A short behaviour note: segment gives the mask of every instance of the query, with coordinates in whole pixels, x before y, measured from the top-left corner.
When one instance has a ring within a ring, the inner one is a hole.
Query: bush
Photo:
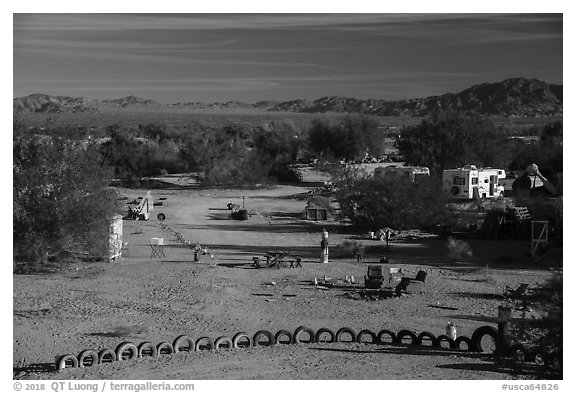
[[[111,218],[117,211],[115,205],[116,193],[107,187],[112,172],[103,162],[102,157],[93,145],[85,149],[69,141],[47,137],[25,136],[15,134],[13,149],[13,232],[15,261],[22,265],[27,271],[37,271],[54,259],[61,258],[73,252],[95,254],[108,240],[108,229]]]
[[[524,321],[513,324],[510,329],[510,335],[512,340],[523,345],[531,350],[538,349],[541,353],[558,355],[559,363],[559,369],[553,370],[554,372],[562,374],[563,332],[563,275],[561,270],[555,272],[549,280],[526,294],[523,299],[518,301],[518,307],[524,310],[535,308],[545,311],[545,316],[537,320],[532,319],[526,320],[526,315],[523,316]]]
[[[470,260],[473,254],[470,246],[467,242],[449,237],[447,240],[447,248],[448,252],[447,256],[450,260],[455,261],[463,261]]]
[[[400,154],[404,156],[407,164],[412,165],[429,167],[432,172],[442,173],[442,169],[455,168],[474,163],[480,166],[507,167],[508,161],[510,144],[506,139],[503,133],[497,130],[492,122],[476,114],[472,114],[452,112],[439,112],[422,120],[421,124],[404,128],[401,133],[401,138],[398,144]]]
[[[311,150],[327,159],[344,159],[348,161],[363,158],[367,152],[375,156],[383,154],[385,134],[378,129],[378,124],[373,120],[367,117],[361,116],[354,117],[348,116],[342,122],[334,124],[319,120],[313,121],[308,136],[309,145]]]
[[[342,216],[350,218],[354,224],[371,228],[381,228],[388,227],[400,230],[405,229],[416,229],[431,230],[444,219],[446,212],[446,201],[441,189],[441,184],[436,178],[428,177],[416,183],[408,181],[397,181],[393,182],[378,178],[353,181],[337,193],[337,198],[340,203]]]

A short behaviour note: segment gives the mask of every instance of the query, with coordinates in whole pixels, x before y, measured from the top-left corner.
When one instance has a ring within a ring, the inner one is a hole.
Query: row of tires
[[[376,333],[367,329],[362,330],[357,333],[352,329],[347,327],[341,328],[335,332],[328,328],[321,328],[316,331],[304,326],[300,326],[293,332],[283,329],[274,334],[267,330],[260,330],[251,336],[244,332],[239,332],[232,337],[222,336],[214,340],[208,337],[201,337],[195,340],[187,335],[182,335],[176,338],[173,343],[163,342],[155,346],[150,342],[143,342],[138,345],[131,342],[124,342],[118,345],[115,349],[105,348],[99,351],[85,350],[76,356],[70,354],[58,357],[56,361],[58,370],[74,367],[90,367],[95,365],[146,357],[153,357],[181,352],[238,348],[244,348],[254,346],[270,346],[282,344],[351,342],[381,344],[401,344],[424,345],[437,348],[441,347],[461,350],[464,342],[468,351],[479,352],[483,351],[481,344],[483,336],[490,335],[495,341],[497,336],[497,330],[490,326],[484,326],[476,330],[471,338],[463,336],[458,337],[454,340],[446,335],[436,336],[429,332],[423,332],[418,335],[408,330],[402,330],[397,333],[384,329]]]

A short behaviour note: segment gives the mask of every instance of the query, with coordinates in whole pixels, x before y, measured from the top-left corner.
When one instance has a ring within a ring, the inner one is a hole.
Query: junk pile
[[[149,216],[150,212],[154,210],[154,200],[151,194],[149,190],[146,195],[142,197],[136,209],[128,204],[128,211],[127,216],[123,219],[134,220],[149,220]]]
[[[240,220],[247,220],[248,218],[248,211],[244,208],[240,208],[240,206],[236,204],[232,203],[228,203],[227,207],[230,211],[231,209],[231,216],[233,219]]]

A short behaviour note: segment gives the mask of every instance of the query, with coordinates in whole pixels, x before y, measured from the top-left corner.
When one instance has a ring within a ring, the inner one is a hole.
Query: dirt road
[[[469,336],[481,325],[494,325],[503,288],[525,282],[533,285],[550,277],[549,269],[526,265],[530,245],[518,242],[469,241],[475,255],[470,262],[451,262],[446,259],[445,240],[431,239],[392,244],[390,250],[337,223],[314,223],[295,218],[305,207],[304,187],[281,186],[268,190],[165,190],[153,192],[156,197],[167,198],[155,210],[150,221],[124,221],[124,236],[129,245],[124,257],[118,263],[78,263],[55,275],[14,275],[14,320],[13,364],[15,379],[453,379],[504,379],[521,377],[495,366],[490,357],[484,354],[400,345],[383,345],[356,343],[321,343],[180,353],[53,372],[55,356],[91,349],[114,348],[123,341],[161,343],[171,341],[185,333],[193,338],[231,336],[241,331],[253,334],[262,328],[274,333],[282,329],[293,331],[302,324],[313,329],[350,327],[358,333],[361,329],[426,332],[442,335],[448,320],[456,323],[458,334]],[[312,284],[315,278],[342,279],[352,275],[361,286],[369,262],[378,262],[381,256],[389,257],[390,266],[402,268],[405,276],[414,277],[420,269],[428,272],[425,293],[373,301],[358,299],[355,288],[318,289]],[[262,257],[266,251],[283,251],[303,259],[301,268],[255,268],[251,266],[253,255]],[[369,248],[366,261],[357,264],[343,243],[359,239]],[[230,220],[229,212],[209,208],[225,208],[229,202],[245,205],[252,215],[247,221]],[[321,231],[325,225],[330,234],[330,264],[319,264]],[[174,233],[193,243],[198,242],[210,252],[194,263],[192,248],[181,243]],[[151,237],[164,237],[164,258],[151,258],[149,245]],[[130,199],[145,194],[124,190]],[[168,218],[162,223],[155,217],[160,211]]]

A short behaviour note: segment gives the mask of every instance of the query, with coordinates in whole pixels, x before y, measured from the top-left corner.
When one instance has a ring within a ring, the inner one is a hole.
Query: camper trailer
[[[374,178],[382,178],[386,180],[396,181],[399,180],[409,180],[413,182],[418,180],[422,176],[429,176],[430,174],[429,168],[425,167],[409,166],[397,166],[393,165],[391,166],[383,167],[379,167],[374,170]]]
[[[504,187],[500,184],[506,177],[505,170],[494,168],[477,168],[473,165],[468,165],[461,168],[453,169],[448,169],[443,171],[443,192],[453,198],[468,200],[476,198],[482,199],[491,198],[498,198],[504,196]]]

